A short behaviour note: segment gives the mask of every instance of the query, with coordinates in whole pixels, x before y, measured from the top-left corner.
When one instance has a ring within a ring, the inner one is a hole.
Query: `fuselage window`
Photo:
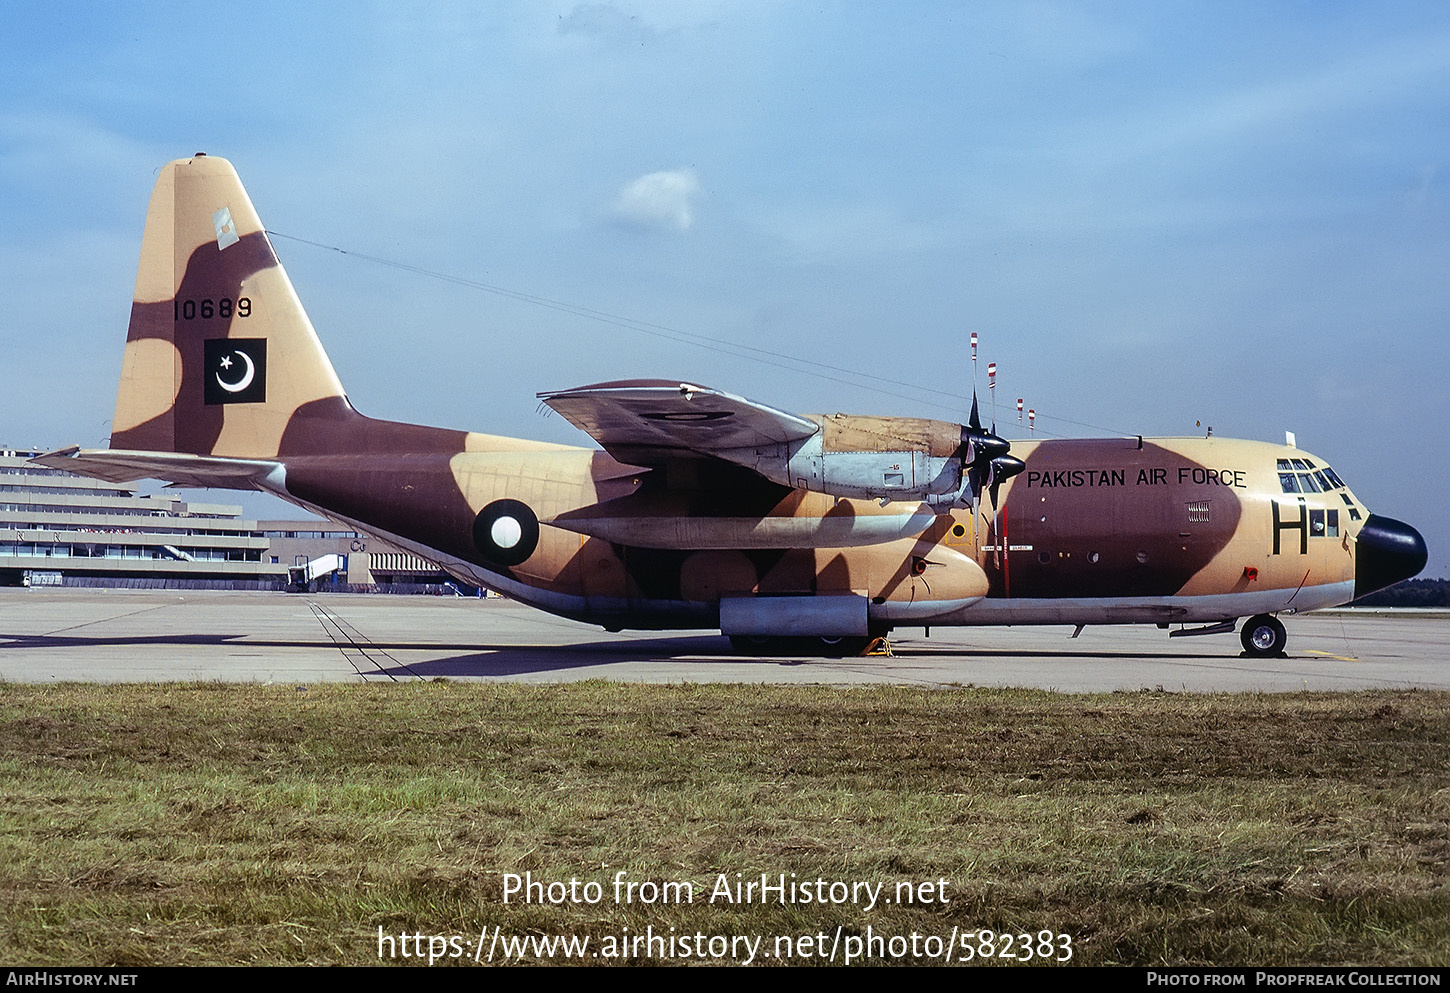
[[[1311,535],[1335,538],[1339,537],[1339,511],[1335,509],[1324,510],[1320,509],[1310,509],[1310,529]]]

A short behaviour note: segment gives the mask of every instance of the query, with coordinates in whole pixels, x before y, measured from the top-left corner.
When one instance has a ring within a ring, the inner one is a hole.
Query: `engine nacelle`
[[[820,417],[821,430],[805,439],[791,443],[728,453],[726,457],[748,466],[773,482],[847,498],[940,501],[941,497],[956,498],[964,486],[962,461],[963,429],[959,424],[924,419],[839,415]]]

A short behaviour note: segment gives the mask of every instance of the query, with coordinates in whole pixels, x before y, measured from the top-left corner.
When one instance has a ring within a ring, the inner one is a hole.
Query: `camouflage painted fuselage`
[[[713,521],[799,521],[805,534],[833,518],[899,514],[901,507],[753,484],[740,471],[720,466],[696,465],[693,486],[618,463],[604,453],[582,449],[501,450],[503,439],[439,433],[435,454],[355,451],[347,456],[279,454],[287,466],[286,491],[293,499],[429,555],[460,577],[550,611],[612,627],[718,627],[720,598],[774,596],[864,596],[873,627],[908,624],[1079,623],[1218,620],[1287,609],[1305,610],[1345,602],[1354,596],[1354,512],[1368,516],[1349,491],[1283,494],[1276,461],[1305,453],[1263,443],[1207,439],[1018,442],[1028,470],[1002,487],[1000,513],[989,505],[939,514],[915,537],[855,547],[712,548],[646,547],[607,541],[548,524],[551,519],[586,507],[622,520],[665,518],[667,509],[707,534]],[[481,509],[502,498],[522,501],[541,521],[536,551],[517,566],[500,566],[477,544],[473,526]],[[1333,511],[1338,521],[1333,529],[1315,523]]]
[[[1290,447],[1213,438],[1018,441],[1011,448],[1026,465],[991,495],[985,485],[969,491],[964,461],[955,456],[961,426],[907,419],[799,417],[755,405],[734,408],[790,429],[773,448],[723,461],[707,452],[640,446],[642,465],[598,451],[376,420],[353,409],[231,165],[200,155],[164,167],[149,207],[110,449],[56,453],[48,463],[112,479],[153,476],[182,484],[264,489],[429,557],[462,579],[547,610],[613,628],[722,627],[729,631],[830,635],[884,631],[899,625],[1214,621],[1343,603],[1372,584],[1410,576],[1424,564],[1423,542],[1411,528],[1382,518],[1370,545],[1356,540],[1374,519],[1322,461]],[[868,485],[808,473],[873,471],[873,456],[897,460],[896,443],[917,468],[888,465],[887,484],[912,486],[912,472],[924,473],[920,499],[856,499],[839,495]],[[711,392],[680,383],[675,413],[643,414],[667,442],[728,414],[686,404]],[[552,395],[561,405],[601,391],[658,390],[659,381],[638,381]],[[805,435],[815,439],[809,460],[798,454]]]

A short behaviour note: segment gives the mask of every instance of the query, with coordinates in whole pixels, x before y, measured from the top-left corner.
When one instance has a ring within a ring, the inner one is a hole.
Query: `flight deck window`
[[[1327,536],[1332,538],[1339,537],[1339,513],[1337,509],[1332,509],[1327,511]]]
[[[1277,466],[1282,492],[1287,493],[1326,493],[1344,487],[1343,482],[1328,468],[1321,470],[1316,468],[1308,459],[1278,459]]]

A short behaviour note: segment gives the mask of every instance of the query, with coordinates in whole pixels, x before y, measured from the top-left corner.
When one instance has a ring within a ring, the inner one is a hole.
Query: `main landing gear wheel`
[[[1241,641],[1247,655],[1255,657],[1270,657],[1282,655],[1287,641],[1287,635],[1283,624],[1276,618],[1270,615],[1257,615],[1246,620],[1241,632]]]
[[[872,642],[872,638],[851,636],[822,636],[818,637],[796,636],[748,636],[732,635],[729,641],[737,654],[758,656],[779,654],[844,658],[862,655]]]
[[[819,646],[817,650],[827,658],[843,658],[858,657],[864,654],[873,640],[866,637],[849,636],[851,637],[822,637],[814,639]]]

